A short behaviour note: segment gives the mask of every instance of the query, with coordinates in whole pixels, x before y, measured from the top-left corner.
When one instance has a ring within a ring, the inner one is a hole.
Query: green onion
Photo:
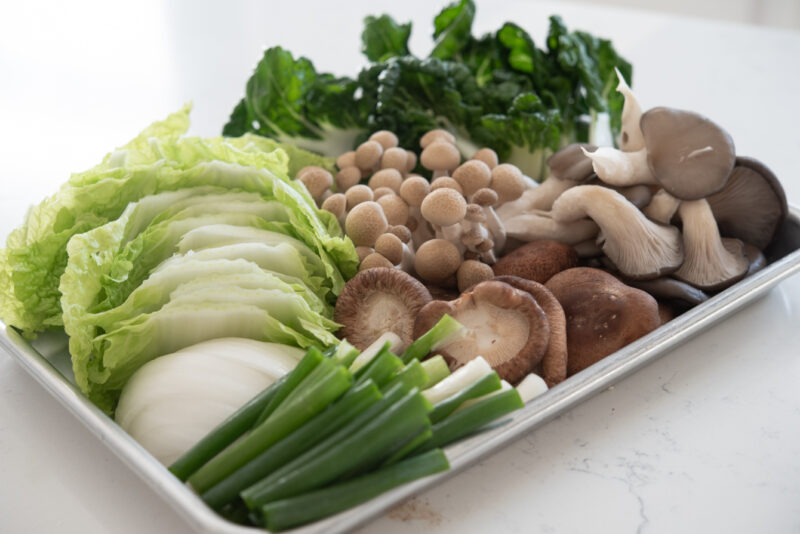
[[[429,417],[432,423],[437,423],[452,413],[465,401],[470,399],[474,399],[500,389],[501,387],[501,382],[496,372],[492,373],[481,378],[455,394],[435,404],[434,408]]]
[[[407,363],[413,359],[422,359],[438,346],[444,343],[463,328],[461,324],[449,315],[445,314],[431,329],[413,342],[408,346],[401,357],[404,363]]]
[[[310,375],[300,384],[292,395],[292,409],[279,409],[260,425],[254,428],[250,433],[215,457],[192,476],[189,481],[198,493],[203,493],[274,444],[301,426],[349,389],[352,383],[352,376],[345,368],[328,359],[320,362],[317,368],[329,368],[328,372],[319,380],[307,385]]]
[[[307,351],[305,355],[288,375],[282,387],[264,409],[258,418],[254,426],[257,426],[264,422],[269,416],[283,401],[325,358],[321,352],[313,347]]]
[[[491,395],[468,407],[461,409],[433,426],[433,437],[414,452],[418,453],[447,445],[476,431],[492,421],[524,406],[524,404],[515,388],[511,388]]]
[[[421,364],[428,377],[428,381],[420,388],[423,390],[430,388],[451,374],[445,359],[441,355],[437,355],[426,359]]]
[[[386,491],[405,483],[449,469],[447,458],[441,450],[434,450],[414,457],[352,480],[295,497],[272,502],[261,507],[266,527],[272,531],[279,531],[323,518],[364,502]]]
[[[320,487],[337,479],[341,474],[357,469],[362,466],[370,466],[386,457],[392,445],[418,429],[421,423],[429,423],[426,416],[432,406],[419,393],[418,389],[412,389],[399,400],[394,402],[395,391],[406,389],[399,385],[371,408],[384,404],[380,413],[365,422],[358,417],[335,434],[258,483],[242,492],[241,496],[250,508],[258,508],[269,502],[297,495]]]
[[[370,380],[359,386],[355,386],[340,399],[302,426],[202,494],[202,499],[211,507],[217,509],[237,498],[239,492],[254,484],[297,456],[315,445],[363,412],[382,398],[376,385]]]
[[[403,367],[403,363],[400,358],[390,352],[385,348],[368,364],[360,369],[355,375],[356,385],[370,379],[381,388],[393,378]]]
[[[429,381],[428,376],[419,360],[413,360],[396,373],[389,383],[382,387],[386,391],[398,383],[403,382],[408,388],[416,387],[421,389],[423,385]]]
[[[336,349],[332,357],[342,365],[349,368],[360,353],[361,352],[346,340],[342,340]]]
[[[419,432],[411,437],[399,446],[382,464],[382,466],[387,466],[396,463],[406,457],[412,452],[416,450],[420,445],[430,439],[433,435],[432,428],[426,428],[421,432]]]
[[[253,426],[264,409],[286,381],[290,375],[286,374],[261,392],[226,419],[185,453],[169,467],[170,471],[183,482],[212,458],[232,443]]]

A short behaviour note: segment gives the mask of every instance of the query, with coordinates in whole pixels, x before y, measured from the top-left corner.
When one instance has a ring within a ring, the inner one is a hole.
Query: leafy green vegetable
[[[206,139],[183,136],[189,124],[189,106],[150,126],[129,143],[107,155],[100,164],[87,171],[73,175],[57,193],[29,211],[24,224],[8,237],[5,249],[0,251],[0,316],[6,324],[17,327],[29,336],[46,328],[62,325],[59,280],[67,265],[67,243],[74,235],[86,232],[118,218],[130,203],[148,195],[202,186],[212,186],[225,190],[236,189],[258,193],[289,205],[302,224],[297,225],[297,237],[307,243],[322,247],[343,275],[350,276],[356,271],[357,259],[351,243],[343,236],[335,218],[316,209],[304,188],[288,179],[287,172],[299,165],[316,164],[332,169],[332,161],[289,146],[293,162],[277,142],[250,134],[235,139],[219,138]],[[180,192],[175,199],[187,196]]]
[[[411,23],[403,24],[397,24],[390,16],[384,15],[380,17],[367,16],[364,20],[364,30],[362,34],[362,51],[367,58],[372,61],[383,61],[391,57],[409,54],[408,41],[411,31]]]
[[[629,82],[632,68],[615,50],[609,41],[580,31],[570,32],[558,16],[550,17],[550,30],[538,49],[533,39],[521,26],[506,22],[498,31],[479,37],[471,35],[476,6],[472,0],[461,0],[444,8],[434,19],[433,48],[428,58],[415,57],[408,52],[409,24],[399,24],[387,15],[366,18],[362,39],[362,51],[372,63],[353,78],[317,73],[308,58],[294,59],[289,52],[279,48],[268,49],[247,84],[246,96],[235,109],[223,132],[239,135],[249,130],[335,157],[351,148],[371,131],[387,129],[397,133],[401,146],[412,149],[427,130],[443,127],[455,133],[460,150],[468,157],[481,145],[495,149],[503,160],[516,164],[530,176],[539,180],[544,172],[546,156],[568,142],[589,140],[598,113],[608,112],[613,133],[618,134],[623,98],[613,91],[616,85],[615,66]],[[345,144],[330,143],[334,134]]]

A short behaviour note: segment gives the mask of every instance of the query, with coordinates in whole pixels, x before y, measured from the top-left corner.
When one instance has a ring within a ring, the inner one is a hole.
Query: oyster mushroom
[[[642,113],[641,106],[619,70],[615,68],[619,83],[616,90],[624,95],[624,102],[621,119],[622,123],[619,141],[619,145],[622,151],[627,152],[637,151],[645,148],[645,143],[640,124]]]
[[[656,223],[649,220],[633,205],[620,194],[610,189],[600,186],[583,185],[568,190],[555,202],[551,212],[554,219],[560,222],[576,221],[588,216],[599,225],[603,238],[602,250],[624,275],[636,279],[644,279],[653,278],[676,271],[684,261],[683,243],[680,233],[676,227]]]
[[[729,134],[710,120],[696,113],[664,107],[656,107],[643,114],[640,123],[647,149],[647,164],[658,183],[672,195],[683,200],[695,200],[709,196],[721,190],[727,182],[735,163],[735,150],[733,141]]]
[[[744,246],[744,250],[749,262],[748,270],[746,276],[749,276],[765,267],[767,262],[766,258],[762,251],[752,245],[745,243]]]
[[[726,185],[721,191],[707,198],[709,204],[723,236],[737,238],[758,248],[764,250],[772,240],[788,214],[788,208],[785,193],[777,178],[767,167],[757,160],[744,157],[736,157],[736,164]]]
[[[567,342],[566,317],[562,306],[553,294],[542,284],[515,276],[499,276],[494,279],[506,283],[518,289],[528,292],[536,301],[542,309],[547,317],[550,333],[547,349],[540,363],[534,370],[537,374],[543,378],[549,388],[561,382],[566,378],[568,357]]]
[[[593,220],[582,218],[567,222],[557,221],[550,211],[530,210],[527,212],[503,221],[506,232],[509,237],[525,242],[540,240],[554,240],[573,245],[595,237],[598,233],[598,226]]]
[[[493,269],[496,276],[509,275],[534,281],[543,284],[551,277],[559,272],[578,266],[578,255],[574,248],[564,243],[551,240],[538,240],[525,244],[502,258],[494,264]]]
[[[660,189],[652,198],[649,204],[643,208],[643,212],[648,218],[656,222],[664,224],[669,224],[677,211],[681,201],[673,196],[664,189]]]
[[[430,293],[418,280],[404,272],[393,268],[374,268],[361,271],[345,284],[337,300],[334,312],[334,320],[343,325],[339,334],[360,350],[364,350],[381,335],[388,331],[395,332],[407,347],[413,340],[414,327],[416,319],[422,309],[431,299]]]
[[[560,272],[545,284],[563,307],[567,323],[567,343],[568,351],[567,374],[571,376],[657,328],[661,323],[657,301],[646,292],[627,286],[605,271],[586,267],[579,267]]]
[[[681,302],[693,306],[700,304],[708,300],[709,296],[705,292],[677,279],[666,277],[661,277],[651,280],[629,281],[627,285],[643,290],[655,298]]]
[[[531,210],[536,210],[549,211],[552,207],[553,202],[565,191],[580,184],[580,182],[558,178],[550,176],[539,185],[530,189],[526,189],[518,199],[502,204],[496,211],[500,219],[505,222],[518,215],[522,215]]]
[[[586,149],[582,149],[585,155],[591,159],[593,168],[598,177],[607,184],[617,186],[629,186],[643,184],[658,184],[648,162],[648,153],[647,149],[630,152],[626,152],[610,147],[601,147],[594,151],[590,152]]]
[[[539,364],[546,350],[550,335],[550,330],[545,313],[530,294],[498,281],[490,280],[478,284],[453,301],[432,301],[421,309],[414,327],[415,338],[427,331],[445,314],[449,314],[465,327],[459,337],[437,348],[437,352],[443,356],[453,371],[478,356],[483,357],[502,378],[512,383],[518,382]]]
[[[594,145],[582,143],[572,143],[556,152],[548,158],[546,162],[550,169],[550,176],[559,180],[566,180],[578,183],[582,183],[588,180],[594,172],[593,169],[592,159],[586,156],[584,150],[594,151],[598,148]]]
[[[678,215],[682,220],[684,248],[686,256],[684,264],[672,275],[702,290],[719,290],[731,285],[745,276],[749,266],[748,258],[744,253],[744,246],[740,240],[731,238],[721,238],[709,204],[705,199],[691,201],[683,201],[678,208]]]

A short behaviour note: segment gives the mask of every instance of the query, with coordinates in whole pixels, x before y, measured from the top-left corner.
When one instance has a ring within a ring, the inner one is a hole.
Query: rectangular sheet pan
[[[448,447],[446,451],[452,467],[448,472],[416,481],[386,493],[362,505],[335,516],[292,531],[298,533],[339,533],[358,527],[379,516],[405,499],[445,480],[583,401],[607,388],[729,315],[766,294],[776,284],[800,270],[800,209],[791,206],[789,217],[766,254],[769,263],[767,267],[685,313],[653,332],[560,384],[489,430]],[[255,528],[238,526],[219,517],[116,424],[83,396],[74,384],[64,337],[44,336],[32,345],[10,327],[0,330],[0,346],[135,472],[199,532],[236,534],[262,531]]]

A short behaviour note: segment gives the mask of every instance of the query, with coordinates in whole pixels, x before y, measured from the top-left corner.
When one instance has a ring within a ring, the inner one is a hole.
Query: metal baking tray
[[[366,503],[324,520],[293,530],[297,533],[339,533],[358,527],[381,515],[402,501],[444,481],[581,402],[609,387],[729,315],[766,294],[776,284],[800,270],[800,209],[790,206],[790,213],[775,241],[765,253],[769,262],[766,268],[736,284],[592,366],[564,381],[507,418],[481,433],[452,445],[445,450],[452,466],[448,472],[418,480],[386,493]],[[32,345],[11,328],[0,329],[0,345],[29,373],[199,532],[240,534],[264,531],[253,527],[245,527],[231,523],[216,514],[133,439],[82,395],[74,384],[64,336],[43,336]]]

